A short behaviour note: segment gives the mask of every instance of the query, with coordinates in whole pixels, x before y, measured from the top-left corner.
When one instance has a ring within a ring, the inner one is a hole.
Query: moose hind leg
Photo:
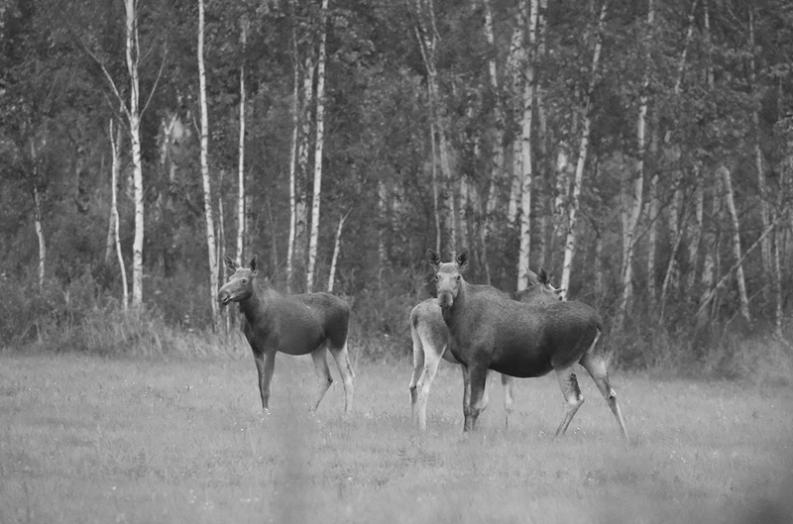
[[[501,374],[501,380],[504,392],[504,406],[505,416],[504,421],[505,429],[509,428],[509,418],[513,411],[514,402],[513,385],[513,378],[507,375]]]
[[[332,383],[332,378],[328,366],[326,358],[326,346],[323,344],[311,353],[312,358],[318,382],[318,392],[316,400],[311,408],[312,412],[317,410],[324,396]]]
[[[624,420],[617,399],[616,394],[610,384],[608,376],[607,367],[605,359],[598,355],[587,353],[581,360],[581,364],[588,372],[596,384],[599,390],[606,400],[608,405],[615,417],[625,440],[629,439]]]
[[[421,383],[417,395],[417,417],[418,427],[420,431],[426,431],[426,416],[428,399],[433,381],[437,373],[445,346],[439,351],[424,351],[424,362]]]
[[[412,353],[413,369],[409,384],[409,388],[411,403],[412,418],[415,420],[417,416],[416,406],[417,398],[417,388],[419,383],[422,379],[422,375],[424,367],[424,351],[420,337],[415,328],[411,328],[412,344]]]
[[[274,369],[275,355],[275,351],[267,353],[254,353],[254,358],[256,365],[258,374],[260,395],[261,399],[262,407],[265,413],[269,413],[270,385]]]
[[[567,404],[567,410],[562,421],[556,431],[555,437],[564,434],[576,413],[584,401],[577,380],[576,376],[571,367],[556,370],[558,380]]]
[[[340,349],[331,347],[331,352],[335,360],[341,376],[345,392],[345,413],[350,413],[353,407],[354,391],[354,372],[351,365],[346,341]]]

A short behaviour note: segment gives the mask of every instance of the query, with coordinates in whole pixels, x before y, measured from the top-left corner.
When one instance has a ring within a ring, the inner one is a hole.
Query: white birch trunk
[[[300,80],[300,70],[296,31],[296,25],[294,5],[295,0],[290,0],[290,8],[292,15],[292,32],[293,74],[292,113],[292,133],[290,147],[289,174],[289,201],[290,217],[287,247],[286,270],[286,287],[287,293],[291,293],[291,289],[294,271],[295,244],[297,233],[297,182],[296,175],[300,118],[299,114]]]
[[[592,98],[597,75],[597,70],[602,48],[602,33],[607,10],[607,3],[603,3],[600,13],[596,36],[596,40],[584,110],[579,148],[572,193],[568,207],[568,220],[560,285],[562,298],[566,299],[569,289],[572,266],[576,244],[575,230],[583,179],[590,136],[591,122],[591,112]]]
[[[143,257],[144,235],[144,201],[140,133],[139,80],[138,66],[139,62],[139,43],[137,17],[137,0],[125,0],[126,26],[126,61],[130,82],[130,98],[128,112],[129,129],[133,170],[134,220],[135,227],[133,243],[132,294],[132,307],[138,309],[143,305]]]
[[[521,147],[520,196],[521,203],[520,228],[520,240],[517,272],[518,276],[517,291],[523,290],[528,287],[530,270],[531,238],[531,214],[533,171],[532,138],[533,111],[535,86],[534,77],[534,65],[538,11],[538,0],[531,0],[528,15],[528,56],[525,79],[523,88],[522,105]]]
[[[304,63],[302,123],[301,122],[297,152],[297,158],[295,207],[296,223],[293,264],[297,261],[304,271],[306,267],[307,241],[306,237],[308,226],[308,211],[307,202],[308,198],[306,185],[308,178],[312,115],[311,109],[314,104],[313,82],[314,76],[314,66],[311,52],[307,52]]]
[[[212,325],[215,330],[219,327],[219,310],[216,295],[218,288],[218,271],[216,253],[215,230],[211,192],[211,182],[208,162],[209,134],[208,113],[206,91],[206,77],[204,59],[204,0],[199,0],[199,16],[197,53],[199,73],[200,107],[200,159],[204,197],[204,209],[206,222],[207,248],[209,271],[209,298],[212,316]]]
[[[740,227],[738,215],[735,204],[730,172],[724,165],[718,169],[724,189],[726,206],[729,214],[732,228],[732,241],[733,253],[737,263],[736,276],[739,294],[740,310],[741,315],[748,321],[751,321],[748,298],[743,269],[741,262],[743,258],[740,237]]]
[[[239,133],[238,156],[238,185],[237,218],[236,259],[237,265],[241,266],[243,262],[243,255],[245,232],[245,171],[244,167],[245,163],[245,127],[246,123],[245,114],[246,103],[245,72],[244,56],[246,48],[247,36],[247,19],[241,20],[241,33],[240,37],[243,56],[240,66],[239,81],[240,96],[239,109]]]
[[[120,126],[115,131],[112,118],[109,122],[109,135],[111,147],[111,204],[110,221],[113,226],[113,237],[115,248],[122,284],[122,306],[124,311],[127,311],[129,302],[127,277],[125,263],[123,257],[120,240],[120,229],[117,198],[117,183],[120,170],[120,156],[119,147],[121,139],[121,131]]]
[[[780,258],[780,234],[780,229],[777,225],[774,232],[774,239],[772,252],[773,256],[774,292],[775,306],[775,336],[780,339],[783,339],[783,333],[782,329],[783,323],[783,307],[782,272]]]
[[[334,242],[334,246],[329,273],[327,292],[333,292],[338,259],[340,254],[341,238],[344,224],[351,211],[349,211],[341,217],[338,224]]]
[[[314,273],[316,268],[319,231],[322,169],[322,164],[324,140],[324,93],[327,31],[326,24],[328,5],[328,0],[322,0],[320,20],[320,39],[317,69],[316,119],[316,128],[314,158],[314,173],[312,199],[311,228],[309,236],[308,259],[308,264],[306,276],[306,292],[311,292],[313,288]]]
[[[657,195],[657,187],[659,178],[657,173],[652,176],[648,192],[648,210],[647,214],[648,224],[647,270],[647,286],[648,296],[651,304],[655,304],[657,294],[656,271],[657,224],[657,220],[659,215],[659,203]]]
[[[622,293],[615,320],[615,327],[618,331],[623,328],[629,304],[633,294],[633,264],[635,241],[635,233],[641,214],[643,203],[644,164],[646,147],[646,134],[649,93],[651,58],[650,48],[652,41],[651,34],[654,22],[654,7],[653,0],[649,0],[644,42],[645,52],[645,64],[637,123],[637,160],[631,183],[631,197],[626,199],[622,210],[623,226],[622,264],[621,270],[622,284]]]
[[[44,288],[46,272],[46,255],[47,249],[43,226],[42,214],[40,196],[36,182],[34,182],[32,193],[34,202],[34,227],[37,239],[38,247],[38,285],[40,292]]]

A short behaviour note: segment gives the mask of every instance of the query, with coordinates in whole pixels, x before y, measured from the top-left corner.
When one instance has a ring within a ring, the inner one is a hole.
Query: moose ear
[[[437,269],[441,262],[440,256],[433,250],[428,248],[427,253],[427,258],[429,262],[433,267]]]
[[[251,271],[256,272],[256,256],[254,255],[251,259],[249,263],[249,268],[250,266]]]
[[[467,251],[463,251],[456,257],[456,261],[460,269],[461,269],[466,266],[468,260],[468,256]]]
[[[225,263],[227,267],[231,272],[235,272],[237,268],[235,261],[229,256],[227,254],[224,259]]]

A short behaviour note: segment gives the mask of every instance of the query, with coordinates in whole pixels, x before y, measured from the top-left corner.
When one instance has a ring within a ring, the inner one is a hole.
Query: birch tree
[[[572,191],[568,205],[567,229],[564,250],[564,254],[560,284],[562,297],[566,298],[570,283],[572,264],[576,246],[576,239],[575,230],[580,202],[580,197],[589,144],[592,115],[592,100],[597,78],[598,66],[602,49],[602,34],[607,11],[607,2],[604,2],[600,10],[595,37],[595,44],[583,112],[581,131],[578,154]]]
[[[324,93],[327,31],[326,26],[326,21],[328,6],[328,0],[322,0],[320,16],[320,37],[317,67],[316,116],[314,163],[314,170],[312,200],[311,227],[309,238],[308,257],[308,264],[306,276],[306,292],[311,292],[313,288],[314,273],[316,265],[319,229],[323,150],[324,142]]]
[[[130,83],[129,106],[124,106],[129,128],[133,174],[134,198],[134,228],[132,274],[132,307],[138,309],[142,307],[143,297],[143,257],[144,235],[144,198],[140,133],[139,78],[138,66],[140,58],[137,9],[137,0],[125,0],[126,28],[126,61]]]
[[[641,213],[643,202],[643,192],[646,140],[647,116],[649,101],[650,75],[652,35],[655,13],[653,0],[648,0],[648,11],[643,41],[644,45],[644,70],[642,79],[637,122],[637,159],[631,182],[630,197],[626,197],[623,190],[622,222],[623,228],[621,277],[622,283],[622,293],[615,320],[615,329],[622,330],[630,300],[633,293],[633,259],[635,243],[635,234]]]
[[[247,17],[243,16],[240,21],[240,40],[242,52],[242,56],[240,64],[239,81],[239,90],[240,94],[239,109],[239,134],[238,157],[238,190],[237,213],[236,262],[238,267],[242,265],[245,233],[245,136],[246,121],[245,119],[246,107],[245,68],[245,56],[247,40],[248,22]]]
[[[294,270],[295,246],[297,235],[298,205],[297,192],[297,161],[300,120],[299,108],[300,104],[300,64],[298,51],[295,8],[295,0],[289,0],[291,19],[291,49],[293,69],[292,112],[292,132],[290,146],[289,173],[289,227],[287,245],[286,270],[286,291],[290,294]]]
[[[208,157],[209,153],[209,129],[206,84],[206,75],[204,59],[204,41],[205,23],[204,0],[198,0],[199,13],[197,54],[199,75],[200,121],[200,160],[203,188],[209,277],[209,292],[208,296],[211,308],[212,324],[215,331],[219,326],[219,309],[216,295],[218,288],[218,261],[216,255],[215,228]]]
[[[759,207],[762,226],[765,230],[771,220],[767,186],[761,144],[760,113],[759,88],[757,79],[755,25],[755,8],[751,3],[748,7],[749,43],[749,82],[753,95],[758,98],[753,105],[752,112],[753,142],[752,146],[758,187]],[[761,242],[761,258],[763,270],[766,276],[772,275],[772,239],[769,235]]]
[[[734,198],[734,194],[730,171],[723,164],[718,170],[724,189],[724,197],[732,228],[732,247],[737,266],[735,272],[739,295],[739,310],[741,314],[747,322],[751,322],[748,297],[743,268],[742,259],[743,261],[740,236],[740,224]]]
[[[29,142],[32,171],[32,195],[34,207],[34,229],[36,234],[38,249],[38,279],[37,279],[39,291],[43,290],[45,282],[46,270],[46,260],[47,248],[43,225],[43,218],[41,200],[41,196],[39,188],[41,175],[38,168],[38,150],[35,135],[32,135]]]
[[[128,100],[126,103],[117,84],[111,75],[105,63],[82,42],[83,48],[99,66],[126,119],[130,140],[130,151],[133,175],[134,229],[132,267],[132,295],[131,304],[134,309],[141,309],[143,302],[143,258],[144,236],[144,197],[140,127],[141,118],[156,89],[165,64],[165,59],[163,58],[156,78],[145,104],[141,108],[140,99],[140,90],[139,69],[140,53],[137,0],[124,0],[125,18],[125,60],[129,82]]]
[[[123,258],[120,240],[120,229],[117,199],[117,191],[118,175],[120,171],[120,147],[121,131],[120,126],[116,127],[112,119],[109,119],[108,134],[110,140],[111,150],[111,199],[110,222],[112,226],[113,238],[113,242],[118,262],[122,286],[122,306],[125,312],[128,308],[129,299],[128,294],[128,286],[125,263]]]
[[[415,32],[416,36],[427,75],[427,84],[431,139],[433,180],[436,180],[435,173],[436,162],[440,165],[441,181],[439,185],[443,188],[440,192],[444,203],[445,213],[445,231],[438,236],[446,237],[452,256],[456,256],[457,225],[453,194],[451,168],[445,124],[445,116],[439,94],[436,54],[439,37],[436,25],[433,0],[416,0],[416,23]],[[435,213],[439,216],[436,222],[440,222],[440,213]],[[440,245],[439,239],[435,242]]]
[[[532,183],[533,177],[532,131],[535,85],[535,76],[534,65],[539,4],[538,0],[531,0],[530,4],[523,3],[529,11],[523,16],[528,19],[527,34],[526,40],[528,45],[526,71],[523,89],[520,153],[520,174],[521,211],[520,218],[520,240],[517,273],[518,275],[517,290],[527,289],[530,277],[531,227]]]

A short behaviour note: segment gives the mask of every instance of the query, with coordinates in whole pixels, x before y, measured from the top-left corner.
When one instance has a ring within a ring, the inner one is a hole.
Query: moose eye
[[[245,278],[241,279],[241,280],[243,284],[247,284],[248,280],[247,278]]]
[[[437,274],[435,274],[434,277],[433,276],[435,282],[438,282],[440,280],[440,276]]]
[[[458,282],[461,280],[461,276],[459,275],[458,276],[457,274],[456,279]]]

